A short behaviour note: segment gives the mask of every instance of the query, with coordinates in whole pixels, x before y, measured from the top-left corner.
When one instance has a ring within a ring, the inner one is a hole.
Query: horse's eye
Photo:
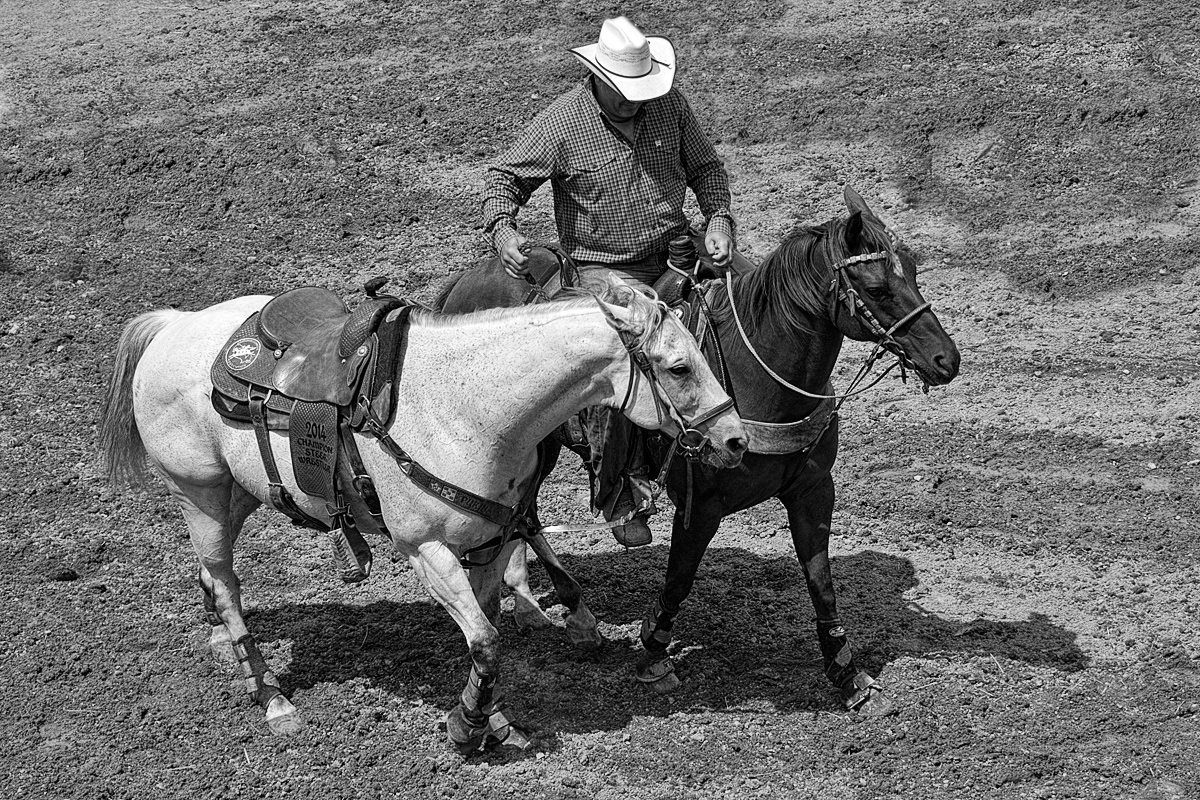
[[[869,287],[865,289],[866,294],[873,300],[880,302],[889,298],[891,294],[889,290],[885,287]]]
[[[686,364],[679,364],[669,368],[668,371],[673,375],[680,377],[686,376],[691,373],[691,368]]]

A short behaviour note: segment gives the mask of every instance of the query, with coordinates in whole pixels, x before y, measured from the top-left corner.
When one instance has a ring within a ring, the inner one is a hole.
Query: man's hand
[[[714,265],[725,270],[731,265],[734,247],[732,238],[722,231],[709,231],[705,238],[705,247],[712,258]]]
[[[515,279],[522,279],[527,271],[526,264],[529,258],[524,254],[527,250],[527,239],[519,234],[506,241],[498,252],[505,270],[509,276]]]

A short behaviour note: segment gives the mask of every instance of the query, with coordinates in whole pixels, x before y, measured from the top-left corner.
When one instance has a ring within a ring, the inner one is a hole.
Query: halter
[[[680,430],[673,445],[688,458],[697,458],[711,441],[699,430],[700,426],[734,407],[734,401],[729,398],[713,407],[698,414],[689,422],[678,411],[653,371],[648,357],[636,337],[625,331],[619,331],[619,336],[629,355],[631,363],[630,377],[625,395],[619,410],[624,413],[632,399],[639,376],[644,376],[650,386],[654,398],[658,427],[662,425],[664,408]]]
[[[832,309],[829,317],[836,325],[839,306],[844,303],[851,316],[861,316],[864,323],[876,338],[874,347],[845,393],[828,395],[812,393],[789,382],[767,365],[751,342],[742,323],[733,294],[732,274],[727,271],[724,283],[732,314],[743,343],[762,369],[780,385],[800,395],[815,399],[829,399],[843,401],[848,398],[865,392],[874,386],[894,368],[900,365],[902,380],[907,380],[907,368],[917,371],[915,365],[893,334],[932,306],[929,302],[922,303],[885,330],[875,316],[862,301],[849,278],[844,271],[849,265],[886,259],[898,272],[900,265],[893,248],[851,256],[834,263],[830,288]],[[866,386],[856,389],[885,350],[896,356],[897,360]],[[896,240],[893,233],[887,229],[887,234],[894,246]]]

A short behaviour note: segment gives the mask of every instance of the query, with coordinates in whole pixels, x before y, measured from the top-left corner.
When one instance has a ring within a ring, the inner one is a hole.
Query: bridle
[[[883,326],[862,300],[845,270],[851,265],[886,260],[892,269],[901,274],[902,268],[895,252],[896,237],[890,229],[885,229],[891,244],[887,249],[850,256],[834,262],[832,237],[827,237],[829,254],[833,273],[830,284],[830,319],[836,326],[840,309],[843,305],[851,316],[859,318],[875,338],[873,348],[845,393],[828,395],[812,393],[789,382],[768,366],[753,346],[744,328],[734,300],[731,274],[726,272],[724,285],[734,320],[743,343],[762,369],[779,384],[800,395],[815,399],[831,399],[841,401],[869,390],[898,365],[901,370],[902,380],[907,381],[907,369],[919,373],[916,366],[894,334],[930,308],[932,303],[924,302],[887,328]],[[885,351],[894,354],[898,359],[865,386],[859,386]],[[928,392],[928,383],[923,389]]]
[[[701,411],[690,420],[686,419],[677,409],[654,372],[649,359],[637,337],[627,331],[619,331],[620,338],[629,355],[631,363],[630,376],[624,398],[619,409],[621,413],[625,412],[634,395],[637,385],[643,376],[648,383],[654,400],[657,418],[657,427],[661,427],[664,418],[663,409],[680,430],[673,447],[688,458],[698,458],[706,446],[712,445],[709,437],[699,430],[702,425],[734,407],[733,399],[729,398],[709,409]]]
[[[896,356],[903,372],[907,369],[917,370],[915,365],[902,346],[894,337],[894,333],[931,308],[931,304],[926,300],[885,330],[876,317],[864,303],[845,272],[846,268],[854,264],[885,260],[896,273],[903,274],[902,267],[895,251],[896,237],[889,229],[885,229],[891,245],[888,249],[848,257],[834,263],[832,280],[830,285],[832,309],[831,318],[836,325],[839,309],[844,305],[852,317],[859,317],[875,338],[876,348],[881,348]],[[832,257],[832,242],[828,246]]]

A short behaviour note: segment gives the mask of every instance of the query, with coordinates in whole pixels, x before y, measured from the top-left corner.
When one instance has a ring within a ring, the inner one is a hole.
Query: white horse
[[[460,316],[441,316],[422,311],[413,312],[390,433],[405,451],[440,480],[511,507],[519,504],[538,471],[538,443],[582,408],[599,405],[618,408],[636,424],[677,434],[680,420],[704,434],[711,463],[736,467],[747,444],[741,421],[686,330],[662,305],[616,281],[595,297]],[[209,645],[216,656],[240,660],[250,692],[276,734],[297,729],[299,715],[264,662],[243,619],[240,581],[233,568],[233,545],[248,515],[268,498],[268,480],[253,427],[224,419],[212,409],[210,367],[232,332],[271,298],[247,295],[192,313],[164,309],[140,315],[124,327],[102,413],[100,442],[114,481],[136,483],[148,462],[183,508],[213,624]],[[415,486],[377,438],[354,433],[363,461],[374,481],[396,555],[405,557],[426,589],[449,612],[466,637],[474,664],[461,701],[447,716],[448,737],[463,752],[507,740],[509,746],[528,747],[530,742],[501,710],[498,616],[501,575],[520,539],[506,540],[489,563],[465,570],[459,561],[471,549],[496,540],[501,527],[452,505]],[[324,502],[296,489],[286,431],[269,434],[283,482],[306,514],[329,521]],[[568,625],[597,636],[595,618],[582,603],[568,616]]]

